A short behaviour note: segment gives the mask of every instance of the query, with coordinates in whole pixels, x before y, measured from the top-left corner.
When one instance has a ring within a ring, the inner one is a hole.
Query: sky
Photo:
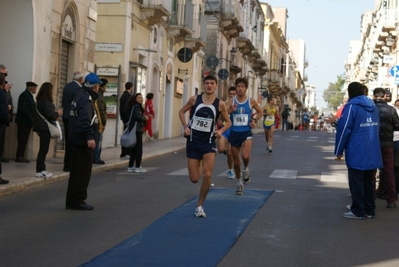
[[[350,40],[361,40],[360,24],[362,12],[374,10],[375,0],[274,0],[268,1],[262,0],[259,2],[268,2],[272,7],[284,7],[288,8],[287,33],[286,39],[303,39],[306,46],[306,58],[309,63],[309,67],[305,69],[305,74],[307,74],[309,83],[316,86],[316,104],[318,108],[327,107],[327,103],[323,100],[322,96],[324,89],[328,88],[329,83],[333,83],[337,80],[337,76],[343,74],[345,70],[344,68],[345,60],[348,54]]]

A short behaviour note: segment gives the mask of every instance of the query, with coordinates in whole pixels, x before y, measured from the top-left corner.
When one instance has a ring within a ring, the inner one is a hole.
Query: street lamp
[[[231,59],[230,61],[224,58],[220,58],[219,60],[220,62],[219,62],[220,64],[223,59],[224,60],[229,63],[233,62],[235,58],[237,51],[235,47],[232,47],[231,51],[230,49],[230,55]]]

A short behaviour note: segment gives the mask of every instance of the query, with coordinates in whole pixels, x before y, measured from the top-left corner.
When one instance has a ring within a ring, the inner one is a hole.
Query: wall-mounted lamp
[[[220,58],[219,60],[219,64],[222,60],[226,60],[225,61],[230,63],[234,61],[237,51],[235,47],[232,47],[231,51],[230,49],[230,55],[231,59],[230,61],[224,58]]]

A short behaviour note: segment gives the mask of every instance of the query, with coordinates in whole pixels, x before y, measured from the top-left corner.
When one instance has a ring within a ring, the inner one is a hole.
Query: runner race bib
[[[233,114],[233,125],[236,126],[247,126],[248,124],[248,114]]]
[[[204,118],[196,116],[193,116],[193,122],[191,126],[192,129],[203,132],[211,132],[211,128],[213,120],[212,118]]]

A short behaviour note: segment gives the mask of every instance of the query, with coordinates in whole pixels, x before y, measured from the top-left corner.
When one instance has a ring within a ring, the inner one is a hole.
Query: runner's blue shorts
[[[186,154],[187,158],[202,160],[203,155],[210,153],[216,153],[217,149],[216,148],[216,144],[215,142],[209,143],[196,143],[192,142],[189,138],[187,138],[186,147]]]
[[[228,140],[231,146],[236,147],[241,147],[242,143],[247,140],[252,140],[252,131],[238,132],[231,131],[230,134],[229,138]]]
[[[224,132],[223,132],[222,136],[226,138],[228,140],[230,135],[231,129],[230,128],[228,129]]]

